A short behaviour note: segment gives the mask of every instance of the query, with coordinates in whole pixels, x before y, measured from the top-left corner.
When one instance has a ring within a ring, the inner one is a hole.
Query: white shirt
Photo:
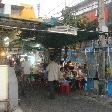
[[[60,67],[58,64],[53,61],[47,66],[46,70],[48,71],[48,81],[52,81],[57,80],[59,79]]]
[[[31,70],[31,66],[29,61],[25,61],[21,63],[23,64],[21,65],[23,68],[24,75],[25,74],[30,74]]]

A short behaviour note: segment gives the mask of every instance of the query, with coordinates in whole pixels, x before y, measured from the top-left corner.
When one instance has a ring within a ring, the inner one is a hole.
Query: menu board
[[[4,101],[4,100],[8,99],[8,66],[6,65],[0,65],[0,101]]]

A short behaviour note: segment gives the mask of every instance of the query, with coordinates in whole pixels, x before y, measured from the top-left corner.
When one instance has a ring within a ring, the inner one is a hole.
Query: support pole
[[[100,79],[104,79],[105,77],[105,51],[103,51],[103,47],[105,47],[105,38],[102,34],[99,38],[100,43],[99,56],[99,60],[98,64],[99,64],[98,70],[99,76]],[[98,15],[99,29],[100,32],[103,32],[103,28],[105,25],[104,12],[104,0],[98,0]]]
[[[107,46],[104,45],[106,45],[105,38],[105,36],[101,35],[100,34],[99,41],[100,41],[99,52],[98,59],[99,57],[98,62],[99,66],[98,67],[98,74],[99,78],[98,91],[98,95],[106,94],[105,93],[105,51],[102,49]],[[106,25],[105,24],[104,13],[104,9],[105,3],[104,5],[104,0],[98,0],[98,16],[99,28],[99,32],[105,32],[104,29]]]

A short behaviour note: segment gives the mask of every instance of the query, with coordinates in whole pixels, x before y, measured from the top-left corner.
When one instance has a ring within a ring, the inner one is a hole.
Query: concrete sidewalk
[[[94,93],[90,92],[90,93],[86,91],[84,91],[83,93],[82,91],[82,96],[83,94],[85,98],[92,100],[103,105],[108,106],[111,108],[112,108],[112,97],[107,95],[95,95]]]
[[[88,94],[84,91],[74,91],[72,95],[70,96],[69,96],[65,94],[59,95],[57,94],[55,99],[53,100],[48,99],[48,97],[46,95],[47,91],[43,89],[36,89],[38,90],[28,91],[27,92],[26,97],[22,96],[20,97],[21,101],[20,106],[23,111],[24,112],[112,112],[112,108],[111,107],[107,105],[107,103],[109,99],[107,97],[101,98],[103,97],[97,97],[91,94],[91,95]],[[20,110],[21,111],[17,110],[19,111],[14,111],[17,112],[23,112]],[[106,103],[101,103],[105,101],[106,98]],[[111,102],[111,99],[110,100]]]
[[[93,96],[89,97],[91,98],[97,102],[103,104],[101,105],[105,105],[108,106],[112,108],[112,97],[110,97],[106,95],[102,95],[100,96]]]

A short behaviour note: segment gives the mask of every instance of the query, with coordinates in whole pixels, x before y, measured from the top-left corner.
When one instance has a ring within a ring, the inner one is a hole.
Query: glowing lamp
[[[6,56],[5,52],[1,52],[1,56],[3,57]]]

